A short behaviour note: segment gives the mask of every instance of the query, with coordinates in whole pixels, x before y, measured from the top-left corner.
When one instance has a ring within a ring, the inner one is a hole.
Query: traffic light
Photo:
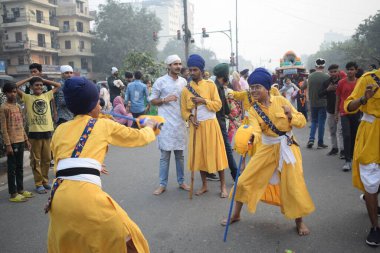
[[[156,33],[154,30],[153,35],[153,41],[157,41],[158,39],[157,31]]]
[[[236,66],[235,62],[235,58],[233,54],[231,57],[230,55],[230,66]]]
[[[177,40],[181,40],[181,31],[179,30],[177,30]]]
[[[206,28],[202,28],[202,37],[205,38],[209,37],[209,34],[206,33]]]

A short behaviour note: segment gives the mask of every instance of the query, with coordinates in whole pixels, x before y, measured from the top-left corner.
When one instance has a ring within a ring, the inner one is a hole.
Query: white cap
[[[113,74],[119,71],[118,70],[116,67],[112,67],[111,72]]]
[[[177,61],[181,62],[181,60],[179,56],[175,54],[176,55],[171,55],[166,58],[165,63],[165,64],[169,65]]]
[[[73,72],[73,68],[69,65],[62,65],[60,68],[61,73],[69,72]]]

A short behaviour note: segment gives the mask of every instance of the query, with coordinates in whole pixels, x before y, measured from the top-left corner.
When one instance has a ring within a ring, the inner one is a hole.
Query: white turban
[[[69,65],[62,65],[60,68],[60,72],[62,73],[69,72],[73,72],[73,68]]]
[[[111,72],[113,74],[119,71],[118,70],[116,67],[112,67]]]
[[[167,57],[165,61],[165,64],[169,65],[177,61],[181,62],[181,60],[179,56],[177,55],[171,55]]]

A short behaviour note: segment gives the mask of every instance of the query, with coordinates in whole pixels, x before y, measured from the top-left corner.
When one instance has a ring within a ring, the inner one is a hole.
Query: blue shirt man
[[[132,114],[134,118],[136,118],[144,114],[146,109],[145,104],[145,99],[146,101],[149,95],[147,87],[141,80],[143,74],[139,71],[135,71],[134,76],[135,80],[132,82],[128,84],[127,89],[125,96],[125,102],[129,107],[129,109]],[[132,127],[137,127],[137,126],[134,121]]]

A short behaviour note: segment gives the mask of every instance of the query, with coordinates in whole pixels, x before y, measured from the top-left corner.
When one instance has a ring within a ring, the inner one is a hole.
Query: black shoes
[[[332,148],[330,152],[326,154],[329,156],[336,155],[338,154],[338,149],[336,148]]]
[[[211,173],[207,173],[206,175],[206,179],[210,181],[219,181],[220,179],[215,175],[217,174]]]
[[[311,149],[313,147],[314,143],[314,141],[309,140],[307,144],[307,148]]]
[[[317,149],[324,149],[328,147],[327,145],[323,144],[318,144]]]
[[[374,228],[371,228],[370,232],[367,237],[366,242],[368,245],[373,246],[375,247],[380,246],[380,228],[378,227]]]
[[[339,158],[341,159],[345,159],[345,154],[344,150],[341,150],[339,154]]]

